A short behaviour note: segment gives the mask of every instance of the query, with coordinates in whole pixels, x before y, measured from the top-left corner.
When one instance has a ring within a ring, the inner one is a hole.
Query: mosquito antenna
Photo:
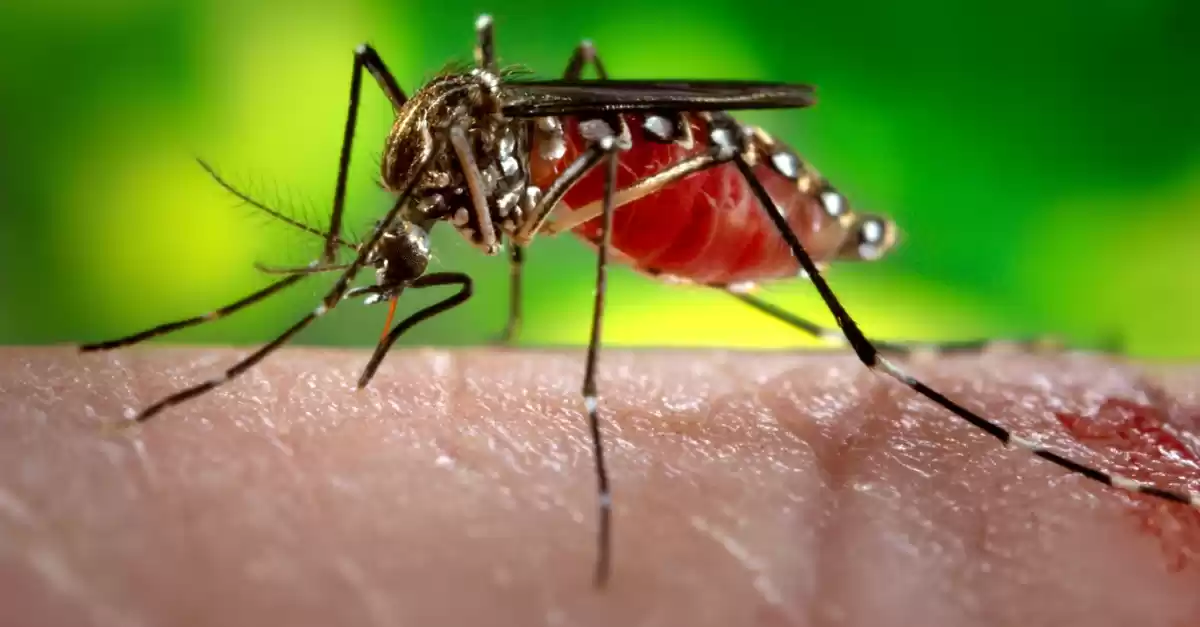
[[[280,221],[302,231],[315,235],[323,239],[327,237],[327,233],[293,218],[259,201],[247,193],[240,190],[218,174],[216,170],[203,159],[197,158],[197,162],[222,188],[245,204],[255,208]],[[336,241],[341,246],[352,249],[353,245],[339,237]]]

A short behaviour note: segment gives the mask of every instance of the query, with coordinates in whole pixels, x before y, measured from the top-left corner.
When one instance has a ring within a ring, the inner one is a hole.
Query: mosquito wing
[[[616,113],[686,111],[715,111],[761,109],[802,108],[815,104],[815,90],[811,85],[746,81],[605,80],[548,80],[544,81],[510,81],[503,84],[503,115],[515,118]]]

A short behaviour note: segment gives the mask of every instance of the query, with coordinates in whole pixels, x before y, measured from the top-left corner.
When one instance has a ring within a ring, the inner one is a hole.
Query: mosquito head
[[[376,247],[374,260],[378,287],[385,291],[397,291],[424,274],[430,259],[430,244],[428,231],[420,226],[406,220],[399,220],[384,232]]]
[[[466,239],[488,253],[498,252],[503,233],[514,229],[527,202],[526,189],[528,164],[526,132],[524,122],[500,116],[499,75],[487,70],[474,69],[442,74],[423,86],[399,111],[386,143],[382,163],[382,182],[393,193],[404,189],[411,181],[417,166],[428,158],[430,162],[413,193],[414,199],[403,215],[409,222],[426,225],[443,220],[452,223]],[[436,144],[437,154],[428,153]]]
[[[434,136],[438,135],[440,149],[425,173],[426,182],[438,186],[444,185],[453,153],[446,136],[452,126],[471,128],[489,123],[499,110],[498,79],[490,72],[474,71],[470,72],[445,73],[434,78],[414,94],[398,111],[386,141],[381,161],[382,181],[385,187],[394,192],[402,190],[410,181],[416,167],[434,145]]]
[[[842,245],[838,258],[846,260],[854,260],[871,261],[881,258],[895,245],[897,237],[897,230],[893,221],[885,217],[874,214],[861,214],[856,216],[848,237]]]

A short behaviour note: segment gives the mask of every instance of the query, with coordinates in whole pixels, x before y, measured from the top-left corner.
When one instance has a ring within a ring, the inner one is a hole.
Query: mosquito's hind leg
[[[1126,477],[1109,473],[1073,460],[1043,446],[1036,441],[1014,434],[1007,428],[965,407],[924,383],[881,355],[879,347],[866,337],[828,285],[814,262],[761,181],[756,176],[740,148],[733,141],[727,140],[724,146],[733,153],[732,160],[761,206],[789,247],[801,268],[808,276],[860,361],[871,370],[885,374],[903,384],[933,403],[948,411],[997,440],[1005,446],[1026,449],[1036,456],[1070,472],[1102,484],[1135,493],[1146,494],[1200,509],[1200,494],[1182,490],[1171,490]],[[737,129],[730,129],[729,138],[737,137]]]
[[[270,342],[224,371],[220,376],[181,390],[154,403],[136,415],[134,422],[144,422],[163,410],[208,392],[247,371],[341,301],[355,276],[381,237],[385,225],[390,223],[411,194],[419,177],[430,164],[428,157],[414,168],[414,176],[385,217],[376,226],[370,238],[359,248],[355,260],[348,265],[318,306]],[[360,100],[362,79],[364,70],[373,76],[394,106],[403,106],[405,96],[376,52],[368,45],[364,44],[355,49],[348,111],[339,158],[339,165],[329,229],[324,233],[325,239],[322,257],[312,267],[335,266],[337,248],[346,244],[341,237],[342,221],[350,159]],[[121,339],[81,346],[84,351],[111,349],[139,342],[149,338],[225,316],[259,301],[307,276],[307,272],[288,276],[249,296],[209,314],[159,326]],[[224,187],[231,188],[217,177]]]
[[[1065,350],[1064,344],[1051,337],[1027,339],[981,339],[928,342],[924,341],[872,341],[879,352],[892,354],[904,358],[931,358],[939,355],[974,354],[1009,348],[1028,353],[1057,353]],[[838,329],[823,326],[794,314],[770,302],[727,285],[713,285],[757,310],[770,316],[820,341],[842,345],[846,345],[846,338]],[[1103,352],[1118,352],[1112,347],[1104,347]]]

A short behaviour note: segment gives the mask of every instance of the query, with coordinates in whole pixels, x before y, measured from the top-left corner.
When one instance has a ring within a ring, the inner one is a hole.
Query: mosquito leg
[[[494,27],[492,17],[487,14],[481,14],[475,22],[476,36],[476,43],[474,51],[474,55],[477,67],[484,70],[495,72],[497,67],[494,44]]]
[[[807,274],[859,359],[869,368],[892,377],[926,398],[991,436],[1007,447],[1019,447],[1072,473],[1078,474],[1099,483],[1136,493],[1141,493],[1184,504],[1200,509],[1200,494],[1183,491],[1172,491],[1125,477],[1108,473],[1082,464],[1043,447],[1037,442],[1024,438],[964,407],[910,375],[898,366],[879,354],[879,349],[866,337],[838,300],[765,188],[740,153],[735,153],[732,159],[780,234],[784,238],[801,267]]]
[[[575,159],[549,186],[514,234],[513,239],[523,245],[528,243],[541,228],[567,191],[595,167],[604,158],[604,151],[594,143]]]
[[[521,276],[523,260],[523,246],[510,241],[510,273],[509,308],[508,318],[500,340],[505,345],[513,344],[520,325],[521,315]],[[476,43],[474,54],[477,67],[494,73],[497,68],[494,40],[494,24],[490,15],[484,14],[478,17],[475,24],[476,32]],[[478,217],[481,225],[488,219],[485,211]],[[460,159],[465,158],[460,153]]]
[[[498,243],[484,189],[483,177],[475,160],[471,142],[465,129],[460,126],[454,126],[449,131],[450,142],[459,160],[476,216],[478,227],[479,242],[490,255],[498,251]]]
[[[230,304],[203,315],[163,324],[122,338],[79,346],[80,352],[94,352],[114,349],[131,345],[176,331],[223,318],[290,286],[306,276],[305,274],[293,274]]]
[[[608,76],[599,58],[591,41],[586,40],[579,43],[572,55],[563,76],[565,80],[578,80],[582,78],[582,73],[589,64],[594,68],[597,78],[607,80]]]
[[[282,274],[286,275],[297,274],[307,275],[337,271],[343,271],[349,267],[349,264],[319,265],[310,265],[306,267],[280,267],[272,266],[260,263],[255,263],[255,269],[264,274]]]
[[[403,106],[407,99],[404,93],[375,50],[370,45],[363,43],[355,49],[348,110],[343,137],[333,205],[322,258],[326,264],[335,261],[336,246],[341,239],[342,224],[351,152],[361,96],[362,73],[365,68],[376,80],[382,90],[397,111]]]
[[[336,306],[347,292],[350,283],[361,268],[382,237],[386,225],[390,224],[408,200],[432,159],[426,157],[414,170],[412,178],[382,220],[377,223],[371,235],[358,250],[357,256],[344,271],[317,307],[270,342],[224,371],[222,375],[172,394],[149,406],[135,416],[133,423],[145,422],[162,411],[212,390],[244,373],[281,346],[314,321]],[[272,288],[279,289],[297,281],[305,275],[293,275],[227,308],[240,308],[266,297]],[[440,143],[436,141],[428,154],[435,154],[440,147]]]
[[[273,340],[229,368],[220,376],[171,394],[141,411],[133,420],[138,423],[144,422],[166,409],[212,390],[247,371],[341,301],[357,273],[363,266],[383,235],[385,229],[394,219],[408,200],[431,161],[430,155],[436,154],[443,143],[436,138],[425,158],[414,168],[411,178],[383,219],[377,222],[370,237],[358,248],[356,258],[348,265],[319,305]],[[331,264],[335,261],[336,247],[342,241],[340,236],[350,158],[361,92],[362,73],[364,68],[372,74],[395,107],[403,106],[405,96],[375,51],[369,45],[361,44],[355,52],[349,108],[344,133],[329,229],[325,234],[325,245],[321,263]],[[94,345],[98,349],[128,344],[150,336],[224,315],[258,301],[276,291],[296,282],[306,275],[298,274],[286,278],[214,314],[161,327],[121,340]]]
[[[598,144],[606,158],[601,236],[597,255],[596,280],[593,315],[582,392],[592,439],[598,486],[599,525],[598,530],[598,555],[595,574],[595,584],[601,587],[606,584],[611,568],[611,515],[612,501],[607,470],[604,459],[604,450],[598,412],[597,366],[601,342],[606,286],[608,255],[611,243],[618,158],[618,145],[613,137],[605,137]]]
[[[398,84],[393,75],[377,53],[369,44],[363,43],[355,50],[356,66],[361,62],[361,67],[366,69],[372,76],[393,107],[394,111],[399,111],[407,101],[407,97],[403,90]]]
[[[614,207],[618,208],[656,192],[691,174],[722,164],[713,154],[700,154],[677,162],[653,174],[638,180],[629,186],[616,191],[614,198]],[[568,215],[556,217],[554,222],[545,224],[536,232],[554,234],[570,230],[601,215],[603,198],[573,209]]]
[[[135,423],[145,422],[160,412],[211,390],[247,371],[325,312],[321,307],[304,317],[272,341],[226,370],[221,375],[197,385],[182,390],[166,397],[142,410],[134,418]]]
[[[605,586],[609,576],[611,561],[611,515],[612,501],[599,422],[596,369],[600,346],[607,267],[610,246],[619,151],[627,148],[623,134],[619,135],[609,127],[604,134],[592,139],[584,152],[559,175],[529,214],[532,219],[524,224],[514,237],[514,246],[524,242],[534,233],[570,186],[587,174],[602,161],[607,160],[604,183],[604,200],[602,208],[602,232],[598,245],[596,285],[592,328],[587,355],[584,381],[582,391],[592,439],[598,486],[598,551],[594,582],[599,587]]]
[[[355,52],[349,109],[343,139],[330,230],[322,234],[326,238],[321,265],[330,265],[336,260],[336,246],[347,244],[340,238],[340,233],[350,155],[361,90],[362,72],[365,67],[375,77],[394,104],[398,97],[403,104],[404,95],[382,61],[370,46],[363,44]],[[105,350],[133,344],[146,339],[220,318],[259,301],[293,284],[305,276],[308,272],[294,274],[227,306],[208,314],[166,324],[120,339],[81,346],[81,351]],[[223,187],[244,201],[267,212],[271,215],[310,232],[315,230],[290,219],[238,191],[226,182],[207,163],[200,161],[201,166]],[[360,250],[360,259],[364,258],[373,244]],[[343,292],[346,286],[339,281]]]
[[[509,294],[509,308],[507,321],[501,337],[501,342],[506,345],[514,344],[522,323],[522,275],[524,260],[524,248],[517,244],[510,242],[510,271]]]
[[[409,288],[421,288],[448,285],[460,285],[459,291],[445,299],[418,311],[398,323],[388,335],[379,342],[357,383],[359,389],[365,387],[374,375],[386,354],[391,347],[400,336],[417,324],[466,302],[473,295],[473,282],[467,274],[446,272],[428,275],[417,279],[410,284]]]
[[[982,339],[938,342],[916,342],[910,341],[890,342],[877,340],[873,341],[875,348],[882,353],[891,353],[905,358],[920,355],[968,354],[985,352],[999,345],[1010,345],[1019,350],[1026,352],[1054,352],[1062,350],[1061,346],[1049,338],[1035,338],[1012,340]],[[845,336],[835,328],[826,327],[800,317],[756,296],[742,292],[732,290],[727,286],[720,285],[715,286],[757,310],[770,316],[819,340],[834,343],[845,343]]]

